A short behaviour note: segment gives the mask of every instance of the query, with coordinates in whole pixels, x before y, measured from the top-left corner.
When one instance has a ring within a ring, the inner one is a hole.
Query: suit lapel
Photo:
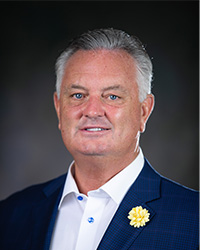
[[[49,248],[52,234],[54,225],[56,218],[58,206],[62,193],[66,175],[65,175],[53,181],[43,189],[44,198],[38,203],[33,207],[32,212],[32,222],[31,220],[32,225],[31,248],[31,250],[48,250]]]
[[[160,195],[159,189],[160,183],[160,177],[150,166],[147,161],[146,161],[143,169],[137,179],[126,194],[101,241],[97,250],[118,249],[123,250],[128,249],[137,237],[148,225],[154,217],[155,213],[147,203],[154,199],[158,199]],[[32,215],[30,220],[31,226],[31,250],[48,250],[50,246],[51,238],[56,218],[58,205],[61,197],[66,177],[65,175],[49,183],[43,190],[43,197],[32,209]],[[130,220],[127,217],[130,210],[137,206],[141,206],[150,211],[150,221],[144,227],[136,228],[129,225]]]
[[[140,174],[123,199],[109,226],[106,231],[99,245],[98,250],[117,249],[124,250],[129,248],[129,247],[134,241],[137,237],[148,225],[154,217],[155,213],[147,203],[151,201],[160,197],[160,193],[159,189],[160,185],[160,176],[152,169],[147,161],[145,161],[145,164]],[[150,220],[145,226],[138,228],[131,227],[129,223],[130,221],[127,217],[129,212],[132,208],[137,206],[141,206],[149,210],[150,214]]]

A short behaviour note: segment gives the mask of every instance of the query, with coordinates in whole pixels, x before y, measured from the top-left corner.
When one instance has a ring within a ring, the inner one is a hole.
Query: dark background
[[[112,27],[124,30],[139,37],[146,46],[148,53],[153,60],[154,70],[153,92],[156,98],[156,105],[153,113],[148,123],[146,132],[142,135],[141,144],[144,154],[157,171],[171,179],[194,189],[198,189],[198,141],[199,137],[198,126],[199,113],[198,104],[199,87],[198,83],[199,71],[199,34],[198,19],[199,9],[197,1],[141,2],[114,2],[0,2],[0,32],[1,112],[1,127],[0,131],[1,141],[0,186],[0,199],[4,198],[14,192],[22,189],[30,185],[49,180],[66,172],[69,164],[72,159],[63,144],[57,125],[57,119],[53,104],[53,96],[55,81],[54,64],[61,51],[65,49],[67,41],[73,37],[90,29]]]

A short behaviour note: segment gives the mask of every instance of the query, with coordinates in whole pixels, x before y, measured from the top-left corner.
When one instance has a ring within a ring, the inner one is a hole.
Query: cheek
[[[131,136],[132,132],[134,135],[137,135],[140,130],[141,120],[141,113],[139,108],[132,108],[123,110],[123,112],[117,112],[115,115],[117,123],[116,125],[121,128],[123,132],[124,131],[125,134],[130,134]]]
[[[124,118],[124,113],[120,108],[108,107],[107,106],[105,113],[106,117],[113,126],[114,128],[115,126],[115,129],[121,125],[119,124],[123,122],[122,121]]]
[[[72,109],[68,107],[64,107],[61,109],[59,125],[59,129],[61,130],[62,134],[69,134],[72,129],[75,128],[76,128],[76,124],[79,119],[80,114],[80,111]]]
[[[68,120],[69,122],[73,122],[72,121],[80,118],[81,116],[81,109],[76,107],[71,107],[67,105],[63,106],[63,107],[61,111],[61,114],[62,120]]]
[[[117,122],[117,124],[122,124],[124,127],[127,124],[131,124],[133,125],[138,121],[139,121],[141,117],[139,109],[138,110],[133,108],[123,107],[125,108],[113,108],[107,109],[107,114],[108,118],[114,122]]]

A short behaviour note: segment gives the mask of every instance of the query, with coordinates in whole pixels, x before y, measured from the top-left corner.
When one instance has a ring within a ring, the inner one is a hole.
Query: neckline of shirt
[[[88,197],[93,196],[105,198],[112,198],[115,203],[119,205],[119,204],[127,192],[130,187],[134,182],[138,176],[142,169],[144,164],[144,158],[142,150],[140,148],[138,156],[137,156],[133,162],[132,162],[125,168],[98,189],[97,190],[93,190],[88,192]],[[69,168],[64,187],[63,192],[58,208],[60,209],[60,208],[65,197],[71,193],[74,193],[78,196],[76,197],[81,196],[86,198],[87,200],[87,196],[79,192],[78,188],[71,172],[72,167],[74,163],[74,161],[70,164]]]

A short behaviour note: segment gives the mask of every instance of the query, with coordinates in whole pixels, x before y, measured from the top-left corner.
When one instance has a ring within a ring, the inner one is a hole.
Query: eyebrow
[[[102,89],[104,91],[115,90],[119,90],[125,93],[128,91],[120,85],[112,85],[114,86],[110,86]]]
[[[87,91],[89,90],[85,87],[77,84],[73,84],[69,87],[66,87],[65,90],[67,92],[71,89],[77,89]]]
[[[112,90],[119,90],[125,93],[128,91],[120,85],[111,85],[113,86],[109,86],[102,89],[103,93],[104,92]],[[66,92],[67,91],[71,89],[78,89],[86,91],[89,91],[89,89],[83,86],[76,84],[72,84],[70,87],[66,88]]]
[[[89,90],[85,87],[80,85],[74,84],[73,83],[70,87],[70,88],[75,89],[76,89]]]

